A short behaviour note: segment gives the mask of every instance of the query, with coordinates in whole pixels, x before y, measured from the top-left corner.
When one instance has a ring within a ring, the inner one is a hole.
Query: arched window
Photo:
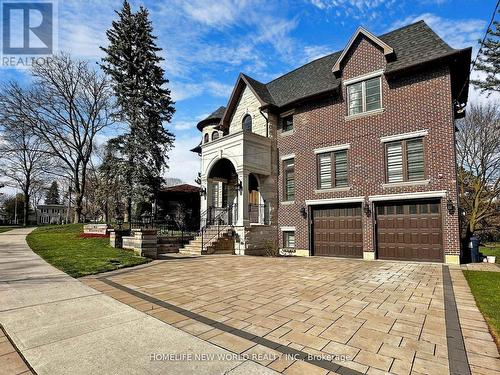
[[[242,123],[242,127],[244,131],[251,132],[252,130],[252,118],[248,113],[243,119]]]
[[[214,141],[218,139],[219,137],[219,133],[216,131],[215,130],[212,134],[212,141]]]
[[[207,132],[204,136],[204,143],[208,143],[209,141],[209,135]]]

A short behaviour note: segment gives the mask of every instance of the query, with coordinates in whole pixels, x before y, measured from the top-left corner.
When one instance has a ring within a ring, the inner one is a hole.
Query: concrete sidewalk
[[[0,234],[0,322],[19,350],[38,374],[167,374],[271,374],[275,372],[254,362],[233,358],[231,352],[193,336],[113,299],[83,284],[51,266],[30,250],[24,240],[30,229],[17,229]],[[196,361],[150,360],[153,354],[176,355],[178,360],[186,355],[200,355],[213,356],[224,360]]]

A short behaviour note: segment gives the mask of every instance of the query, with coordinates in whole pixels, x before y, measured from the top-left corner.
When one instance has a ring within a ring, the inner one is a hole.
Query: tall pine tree
[[[47,191],[45,198],[45,204],[60,204],[60,196],[59,187],[57,181],[53,181],[51,185]]]
[[[106,54],[101,65],[104,71],[111,78],[118,104],[121,110],[121,120],[128,124],[128,132],[114,139],[111,144],[123,159],[123,172],[127,187],[127,217],[131,219],[133,198],[138,201],[146,199],[155,201],[159,189],[164,181],[163,172],[167,168],[168,154],[175,138],[163,125],[170,122],[175,109],[167,85],[168,81],[165,77],[165,72],[161,65],[163,59],[159,54],[161,50],[156,44],[156,38],[153,34],[153,28],[147,9],[142,6],[135,14],[131,9],[130,4],[125,0],[121,11],[117,12],[118,18],[107,32],[109,47],[100,47]]]
[[[492,92],[500,92],[500,21],[493,21],[494,30],[490,29],[488,31],[488,36],[485,41],[481,50],[481,53],[475,66],[476,71],[487,73],[484,80],[479,79],[477,80],[473,80],[472,83],[483,92],[491,93]],[[500,14],[500,8],[497,13]]]

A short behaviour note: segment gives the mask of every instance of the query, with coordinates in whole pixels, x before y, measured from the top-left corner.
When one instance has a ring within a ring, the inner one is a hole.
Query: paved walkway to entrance
[[[277,258],[222,256],[207,256],[196,258],[178,259],[156,262],[134,269],[124,270],[85,279],[86,283],[110,296],[152,316],[193,335],[235,353],[249,355],[265,366],[286,374],[323,374],[330,373],[353,374],[449,374],[500,374],[500,364],[497,348],[476,305],[460,269],[437,264],[349,260],[322,258]]]
[[[29,373],[29,369],[23,364],[19,351],[38,375],[116,374],[266,374],[274,372],[255,362],[237,358],[229,351],[178,329],[87,286],[52,267],[31,251],[24,240],[28,229],[19,229],[0,234],[0,322],[9,338],[0,333],[0,374]],[[185,361],[186,355],[203,355],[205,360]]]

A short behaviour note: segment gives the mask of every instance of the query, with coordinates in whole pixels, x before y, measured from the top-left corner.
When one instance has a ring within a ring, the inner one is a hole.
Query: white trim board
[[[378,195],[368,196],[368,200],[372,202],[380,201],[395,200],[421,199],[432,198],[441,198],[446,197],[447,193],[446,189],[441,191],[432,191],[424,192],[406,193],[396,194]]]
[[[292,231],[296,231],[296,227],[294,226],[282,226],[281,228],[280,226],[280,231],[285,232]]]
[[[295,154],[293,153],[294,154],[290,154],[282,156],[281,156],[280,160],[282,161],[295,158]]]
[[[385,143],[395,141],[413,138],[427,136],[428,134],[428,129],[425,129],[421,130],[412,132],[393,135],[388,136],[384,136],[380,138],[381,143]]]
[[[337,145],[326,147],[315,149],[314,148],[314,153],[317,154],[325,153],[330,152],[343,150],[350,149],[350,144],[344,144],[340,145]]]
[[[335,198],[331,198],[312,200],[306,200],[305,203],[307,206],[316,205],[336,204],[349,203],[360,203],[364,202],[364,198],[365,197],[361,196],[359,197],[355,197]]]
[[[384,73],[384,69],[380,69],[375,71],[361,75],[344,80],[343,83],[345,86],[373,78],[380,76]]]

